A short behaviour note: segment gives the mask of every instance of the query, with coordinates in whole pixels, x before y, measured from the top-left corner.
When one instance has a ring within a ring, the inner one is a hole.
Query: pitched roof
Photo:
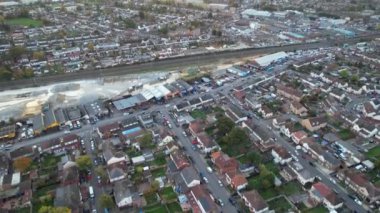
[[[206,148],[210,148],[216,145],[216,144],[209,135],[206,134],[208,133],[202,132],[198,134],[197,133],[197,137],[201,144],[202,143]]]
[[[236,187],[243,185],[248,183],[248,182],[244,175],[240,174],[236,174],[235,177],[234,175],[231,181],[231,184]]]
[[[292,157],[291,156],[289,153],[284,147],[281,146],[277,146],[272,149],[283,159],[287,159]]]
[[[197,180],[199,181],[200,179],[197,171],[196,171],[194,167],[190,166],[185,168],[181,171],[181,176],[185,182],[186,184],[190,184],[192,181]]]
[[[56,191],[54,202],[54,206],[63,207],[67,207],[71,209],[75,212],[78,210],[81,202],[80,199],[80,195],[79,188],[77,184],[70,184],[72,185],[68,185],[57,188]]]
[[[318,183],[314,183],[312,186],[314,189],[318,191],[318,192],[321,196],[325,197],[333,192],[331,190],[328,186],[321,182],[316,182]]]
[[[318,126],[322,124],[327,122],[326,118],[322,116],[317,117],[309,118],[309,123],[310,121],[311,126]]]
[[[187,158],[183,151],[179,150],[176,150],[170,153],[171,157],[174,163],[178,170],[186,166],[189,166],[190,164],[190,163]]]
[[[256,211],[259,211],[264,209],[268,207],[267,203],[265,201],[261,196],[256,190],[250,190],[252,191],[248,191],[241,193],[247,200]]]
[[[199,120],[196,120],[192,121],[189,125],[189,129],[196,134],[197,134],[203,131],[205,127],[205,125],[203,121]]]

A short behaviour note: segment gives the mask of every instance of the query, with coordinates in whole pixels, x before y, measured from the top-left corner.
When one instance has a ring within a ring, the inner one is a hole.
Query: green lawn
[[[288,196],[301,192],[302,192],[302,189],[300,184],[296,181],[291,181],[276,188],[276,190],[280,193],[285,195]]]
[[[306,213],[326,213],[329,211],[323,206],[318,206],[304,211]]]
[[[144,197],[147,203],[147,205],[151,205],[157,203],[157,197],[155,193],[151,193],[149,194],[145,194]]]
[[[172,187],[167,187],[163,189],[160,193],[163,200],[167,200],[167,201],[175,199],[177,196],[177,194],[173,191]]]
[[[5,22],[6,24],[18,26],[38,27],[41,27],[43,24],[43,22],[39,20],[35,20],[30,18],[14,18],[12,19],[6,19]]]
[[[369,150],[366,154],[367,157],[371,159],[375,159],[380,157],[380,146],[377,146]]]
[[[165,169],[166,168],[160,168],[156,169],[152,171],[151,172],[153,177],[155,178],[163,176],[165,176],[165,172],[166,174]]]
[[[196,109],[192,111],[191,110],[190,115],[195,119],[206,119],[207,116],[205,112],[201,110],[197,109]]]
[[[177,202],[171,202],[173,203],[167,204],[167,208],[168,208],[170,213],[178,213],[182,212],[182,210],[180,206]]]
[[[144,212],[147,213],[167,213],[167,210],[164,205],[158,204],[154,204],[156,205],[146,207],[144,208]]]
[[[355,137],[355,134],[349,129],[344,129],[340,130],[338,134],[339,134],[339,137],[343,140],[348,140]]]
[[[40,165],[41,165],[41,168],[54,167],[58,165],[56,164],[60,161],[60,157],[52,155],[45,155],[42,159],[42,161]]]
[[[274,199],[268,202],[268,205],[270,210],[274,210],[276,212],[286,212],[293,207],[291,205],[284,197],[280,197],[275,199]]]
[[[35,193],[36,198],[37,197],[39,197],[47,195],[47,193],[55,190],[59,185],[57,184],[53,184],[37,189]]]

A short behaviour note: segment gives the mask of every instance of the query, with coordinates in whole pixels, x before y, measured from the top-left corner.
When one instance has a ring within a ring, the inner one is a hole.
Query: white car
[[[185,131],[182,132],[185,137],[187,137],[187,135]]]
[[[218,180],[219,185],[222,187],[223,187],[223,182],[222,184],[221,180]]]
[[[208,179],[205,177],[203,177],[204,182],[207,183],[208,183]]]
[[[359,205],[362,205],[362,201],[360,201],[357,197],[354,201]]]

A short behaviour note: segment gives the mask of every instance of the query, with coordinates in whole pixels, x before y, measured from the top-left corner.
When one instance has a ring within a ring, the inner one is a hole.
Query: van
[[[93,187],[91,186],[89,186],[89,192],[90,198],[94,198],[95,197]]]

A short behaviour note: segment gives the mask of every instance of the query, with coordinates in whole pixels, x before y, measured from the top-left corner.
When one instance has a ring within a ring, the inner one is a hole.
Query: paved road
[[[208,180],[207,187],[211,192],[214,198],[219,198],[223,201],[224,205],[221,210],[226,213],[232,213],[237,212],[235,207],[229,203],[228,199],[230,196],[229,192],[227,191],[225,187],[221,187],[218,183],[218,179],[216,175],[207,171],[207,164],[203,156],[198,152],[193,150],[191,142],[188,137],[185,137],[182,132],[184,131],[183,129],[174,125],[174,121],[172,119],[169,115],[166,107],[161,112],[168,120],[172,125],[172,129],[179,140],[179,143],[181,143],[182,147],[185,147],[185,153],[190,156],[193,160],[193,165],[197,170],[197,171],[202,173]]]
[[[53,83],[66,82],[75,80],[96,79],[108,76],[117,76],[134,73],[139,73],[149,71],[173,70],[190,66],[208,64],[220,60],[226,59],[241,58],[259,54],[266,54],[281,51],[288,51],[312,49],[333,46],[337,44],[352,43],[356,43],[364,40],[368,40],[376,38],[380,36],[380,32],[375,34],[340,40],[321,41],[312,43],[307,43],[295,44],[280,46],[276,46],[257,48],[249,48],[237,50],[228,50],[216,52],[209,52],[201,54],[165,59],[163,60],[131,65],[125,65],[111,68],[94,70],[83,70],[79,72],[61,74],[41,77],[37,77],[33,79],[28,79],[6,82],[1,82],[0,87],[0,91],[5,90],[47,85]]]

